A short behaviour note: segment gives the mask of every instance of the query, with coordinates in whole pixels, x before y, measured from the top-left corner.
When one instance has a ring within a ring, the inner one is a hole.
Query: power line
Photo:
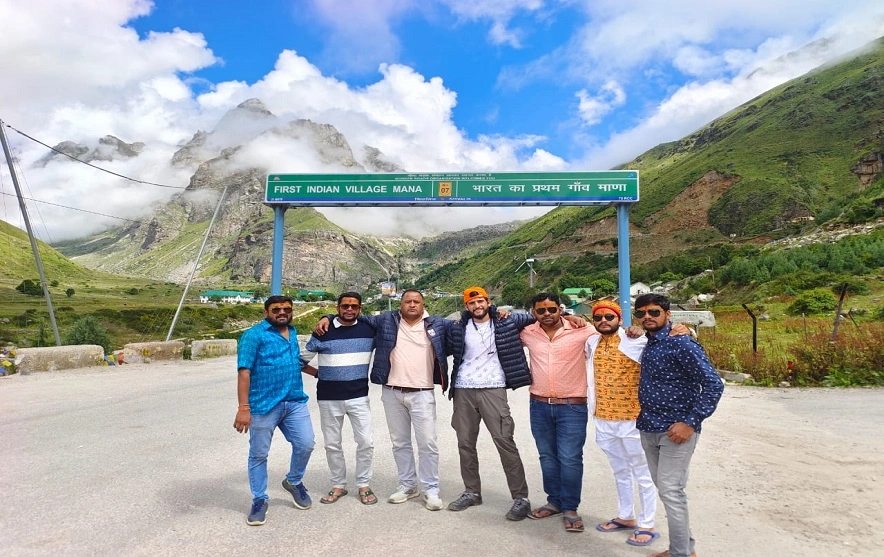
[[[41,203],[55,206],[67,209],[83,212],[105,217],[141,224],[148,224],[143,221],[140,221],[92,211],[50,202],[35,199],[26,197],[21,198],[38,203]],[[15,197],[16,195],[4,192],[0,192],[0,194],[7,196]]]
[[[6,123],[6,126],[20,135],[45,147],[55,152],[65,156],[72,160],[91,167],[106,173],[113,175],[131,182],[159,187],[185,190],[186,187],[166,185],[137,179],[126,176],[103,168],[77,158],[53,147],[25,133]]]

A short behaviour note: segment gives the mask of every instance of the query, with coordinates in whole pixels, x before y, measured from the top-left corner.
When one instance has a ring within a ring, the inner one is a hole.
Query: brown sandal
[[[347,495],[348,491],[344,489],[336,493],[334,488],[324,496],[320,500],[321,503],[330,504],[337,502],[340,498]]]
[[[375,495],[371,490],[372,489],[368,489],[364,491],[359,491],[359,497],[362,504],[367,505],[371,505],[377,503],[379,499]]]

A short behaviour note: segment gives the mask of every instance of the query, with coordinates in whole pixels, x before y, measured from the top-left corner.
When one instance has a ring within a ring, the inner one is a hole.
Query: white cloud
[[[331,33],[326,42],[326,47],[321,56],[324,66],[335,68],[335,72],[350,73],[364,73],[375,70],[380,63],[398,60],[401,47],[399,40],[392,28],[396,21],[410,12],[420,8],[420,3],[415,0],[373,0],[369,2],[362,0],[311,0],[305,13],[297,13],[296,17],[303,18],[310,17]]]
[[[455,14],[460,18],[467,21],[482,21],[489,20],[491,24],[488,34],[488,38],[492,44],[509,46],[515,48],[521,48],[526,33],[525,29],[517,27],[511,29],[510,22],[514,16],[522,12],[528,12],[542,18],[545,14],[546,3],[542,0],[439,0],[444,4]]]
[[[623,105],[626,100],[626,95],[622,87],[616,81],[609,81],[602,86],[594,97],[590,97],[585,89],[580,90],[575,94],[579,100],[578,111],[581,119],[585,124],[590,126],[596,124],[613,109]]]
[[[379,80],[360,88],[352,88],[344,82],[324,75],[315,65],[293,51],[282,51],[273,70],[254,84],[231,80],[211,87],[211,91],[194,96],[186,71],[216,61],[201,35],[178,30],[170,34],[152,34],[141,40],[125,24],[129,19],[145,13],[148,4],[122,1],[97,5],[104,10],[91,21],[91,35],[71,35],[63,41],[47,37],[46,57],[55,57],[43,69],[7,67],[11,75],[23,77],[23,91],[47,91],[45,98],[4,96],[4,119],[52,144],[69,139],[94,146],[98,138],[111,133],[127,142],[144,141],[149,147],[136,159],[99,164],[121,174],[182,187],[188,185],[189,173],[169,168],[168,161],[176,149],[198,129],[219,129],[213,140],[216,148],[248,141],[273,123],[300,118],[331,124],[344,133],[358,157],[365,145],[377,147],[391,159],[410,171],[519,169],[523,161],[532,166],[557,164],[554,156],[534,151],[544,138],[529,136],[513,138],[490,136],[470,141],[452,120],[458,96],[437,77],[426,78],[403,64],[381,64]],[[131,184],[73,163],[58,161],[38,170],[28,165],[45,154],[46,149],[12,135],[34,198],[136,219],[149,213],[151,204],[168,199],[176,190]],[[328,170],[313,151],[294,141],[251,140],[235,159],[249,165],[261,164],[278,171],[303,172]],[[40,206],[40,212],[54,240],[86,235],[119,221],[71,212],[57,207]],[[414,235],[450,228],[463,221],[452,217],[449,211],[430,210],[418,221],[392,208],[386,218],[368,221],[374,233],[384,232],[387,222]],[[261,98],[280,119],[261,123],[220,119],[230,108],[251,97]],[[53,73],[71,53],[91,62],[90,69],[76,68],[64,76]],[[118,80],[107,80],[108,68],[124,67],[127,60],[134,60],[138,66]],[[94,56],[93,36],[106,37],[113,58]],[[26,50],[41,38],[19,34],[11,37],[13,50]],[[47,16],[40,0],[35,11],[14,9],[24,22]],[[71,3],[69,18],[93,5],[83,0]],[[0,13],[9,14],[13,9],[7,0],[0,0]],[[50,19],[45,26],[55,34],[62,23]],[[173,63],[169,52],[180,52],[180,63]],[[407,3],[388,3],[391,10],[407,7]],[[516,212],[490,212],[504,218]],[[354,220],[340,221],[350,226]]]

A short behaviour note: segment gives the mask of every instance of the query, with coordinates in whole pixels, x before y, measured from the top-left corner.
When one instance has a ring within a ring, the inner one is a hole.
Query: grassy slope
[[[884,150],[884,137],[879,133],[884,124],[884,39],[876,41],[872,50],[834,66],[820,69],[765,93],[679,141],[655,147],[622,167],[641,171],[641,201],[630,209],[630,218],[635,225],[662,208],[689,185],[711,170],[742,177],[711,210],[710,220],[721,232],[754,235],[775,227],[777,216],[808,213],[812,215],[836,213],[858,197],[858,179],[849,168],[868,152]],[[445,267],[425,278],[424,284],[450,290],[461,284],[501,285],[511,280],[526,255],[543,253],[581,228],[586,223],[615,215],[612,207],[560,207],[492,244],[488,251]],[[881,177],[863,196],[881,195]],[[539,272],[550,263],[535,265]],[[593,248],[583,243],[588,252]]]
[[[61,333],[78,317],[102,308],[153,307],[171,307],[173,311],[181,295],[182,289],[176,285],[141,279],[124,277],[88,269],[70,261],[56,250],[42,242],[37,242],[47,279],[50,283],[55,279],[59,283],[57,287],[49,287]],[[38,274],[26,232],[0,221],[0,251],[3,255],[3,264],[0,271],[0,319],[10,319],[0,329],[4,329],[4,337],[10,340],[15,338],[15,330],[24,329],[36,322],[43,321],[48,325],[49,319],[44,297],[26,295],[18,292],[14,289],[24,278],[37,279]],[[76,293],[71,297],[67,297],[65,291],[72,287]],[[172,315],[166,322],[167,327]]]
[[[765,93],[715,121],[683,140],[654,148],[629,165],[642,170],[642,201],[632,210],[632,219],[639,223],[666,204],[686,186],[711,169],[742,177],[713,209],[710,220],[723,233],[754,234],[771,229],[776,216],[795,214],[803,210],[816,217],[836,205],[846,205],[858,189],[858,178],[849,170],[864,154],[884,148],[884,140],[879,133],[884,117],[884,41],[878,41],[874,50],[838,65],[817,70]]]

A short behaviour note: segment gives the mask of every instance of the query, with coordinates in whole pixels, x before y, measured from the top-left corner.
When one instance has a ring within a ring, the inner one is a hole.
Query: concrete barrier
[[[233,339],[217,339],[213,340],[194,340],[191,344],[191,359],[196,360],[237,354],[237,341]]]
[[[70,346],[43,347],[37,348],[20,348],[16,350],[15,366],[18,373],[25,374],[37,372],[53,371],[86,367],[105,365],[103,347],[96,345],[74,345]]]
[[[124,361],[130,363],[148,363],[153,360],[182,360],[185,344],[180,341],[171,341],[167,342],[155,342],[131,343],[124,345],[123,349]]]

